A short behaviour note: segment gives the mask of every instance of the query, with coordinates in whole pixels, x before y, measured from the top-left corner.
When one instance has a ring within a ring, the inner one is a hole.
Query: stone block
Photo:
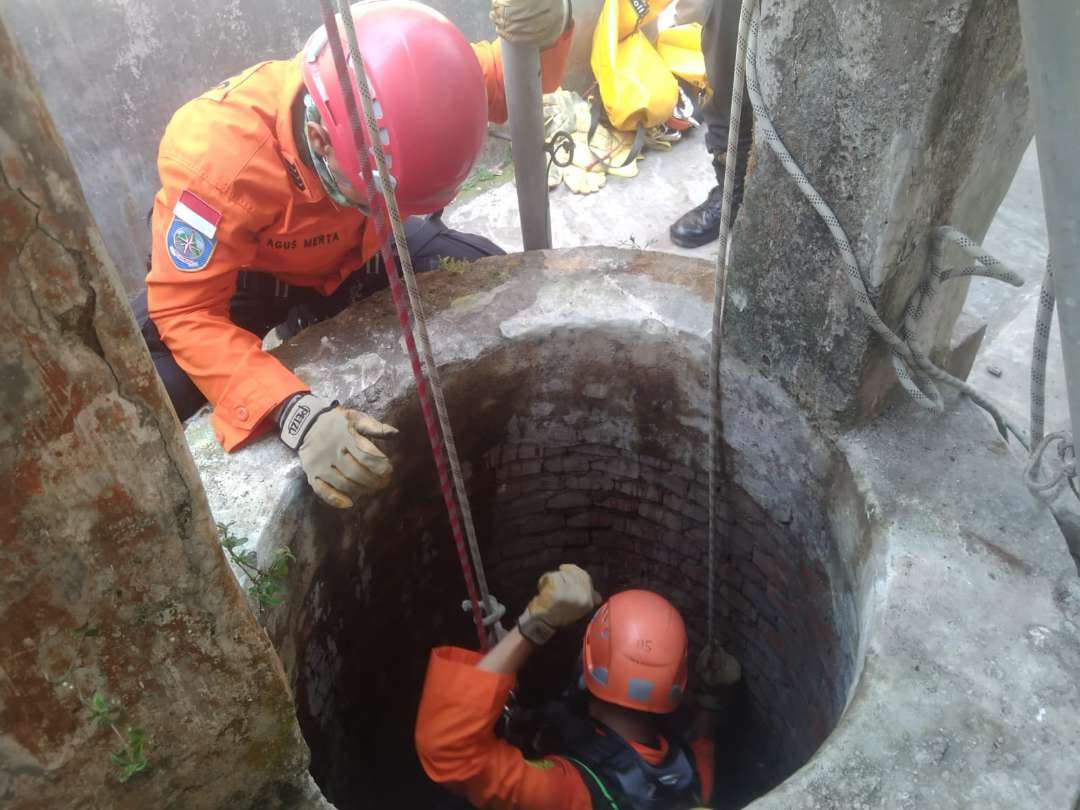
[[[596,501],[597,505],[607,509],[636,514],[638,505],[638,500],[612,495],[610,495]]]
[[[542,511],[538,513],[523,515],[513,519],[502,522],[499,528],[505,533],[528,535],[546,532],[561,528],[567,524],[566,518],[562,513],[550,511]]]
[[[546,508],[552,510],[587,507],[593,503],[589,496],[581,492],[569,491],[565,491],[549,497],[546,502]]]
[[[731,606],[737,615],[743,619],[743,623],[751,625],[755,624],[756,609],[746,597],[736,589],[730,588],[726,590],[724,598]]]
[[[682,496],[686,495],[690,489],[688,480],[669,471],[658,470],[644,466],[640,468],[640,479],[655,485],[666,491]]]
[[[500,508],[500,516],[505,519],[531,515],[541,512],[546,508],[548,501],[551,496],[548,491],[531,491],[516,499],[503,501]]]
[[[623,529],[629,536],[654,543],[658,543],[662,542],[666,530],[661,526],[651,521],[639,518],[636,519],[627,519],[623,525]]]
[[[743,584],[741,589],[743,594],[755,607],[759,613],[766,615],[774,615],[777,611],[776,607],[768,597],[763,586],[756,583],[751,579],[747,579]],[[745,575],[747,571],[753,570],[753,566],[747,566],[741,570]]]
[[[546,457],[543,462],[544,471],[556,473],[584,473],[589,471],[590,467],[589,459],[575,453],[550,458]]]
[[[755,546],[752,555],[753,565],[762,572],[769,583],[780,589],[788,588],[792,583],[793,572],[785,570],[786,566],[779,563],[776,558],[764,551],[764,545]]]
[[[504,461],[502,465],[497,472],[500,479],[509,479],[525,477],[540,473],[542,468],[542,462],[537,459],[530,459],[526,460],[518,460]],[[546,462],[544,462],[544,467],[546,470]]]
[[[583,475],[573,476],[568,476],[564,482],[566,487],[573,490],[596,491],[608,491],[616,488],[616,485],[609,476],[602,473],[592,472],[588,472]]]
[[[614,490],[621,493],[629,496],[639,501],[647,501],[655,503],[661,503],[663,494],[657,486],[640,481],[619,481],[613,483]]]
[[[751,583],[760,588],[765,588],[767,581],[767,576],[751,561],[747,560],[742,564],[737,567],[744,580]]]
[[[708,524],[708,513],[706,509],[696,505],[687,498],[681,497],[670,492],[663,495],[663,505],[668,508],[681,514],[685,518],[693,523],[700,524]]]
[[[609,457],[619,457],[623,455],[623,451],[611,446],[595,444],[584,444],[573,448],[574,452],[589,456]]]
[[[648,454],[638,454],[637,459],[641,465],[647,466],[657,470],[665,471],[670,469],[670,461],[665,460]]]
[[[661,506],[649,503],[641,503],[638,507],[638,514],[642,517],[649,521],[674,532],[681,532],[682,526],[682,520],[679,514]]]
[[[598,510],[590,510],[575,514],[567,518],[566,523],[568,527],[587,528],[606,528],[611,526],[613,522],[613,518],[611,514]]]
[[[630,479],[636,479],[639,475],[639,465],[636,459],[621,456],[593,459],[589,465],[590,469],[604,472],[610,475]]]

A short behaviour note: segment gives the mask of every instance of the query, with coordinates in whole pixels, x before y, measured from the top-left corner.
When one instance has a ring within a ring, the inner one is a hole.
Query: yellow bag
[[[670,27],[660,31],[656,46],[657,51],[673,75],[702,90],[706,90],[708,86],[705,69],[705,63],[701,45],[702,26],[698,22]]]
[[[659,14],[672,0],[606,0],[594,34],[591,64],[609,122],[617,129],[631,131],[641,127],[649,128],[664,123],[671,117],[678,99],[679,88],[670,68],[640,29]]]

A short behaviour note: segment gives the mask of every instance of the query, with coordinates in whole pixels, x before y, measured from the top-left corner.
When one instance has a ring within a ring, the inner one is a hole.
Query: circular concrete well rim
[[[754,804],[761,808],[845,806],[886,789],[896,796],[936,796],[940,774],[922,753],[939,739],[952,756],[983,765],[969,771],[984,800],[994,807],[994,797],[1037,797],[1047,806],[1076,788],[1074,770],[1062,765],[1061,751],[1080,749],[1068,730],[1079,715],[1080,695],[1066,665],[1076,619],[1062,620],[1073,591],[1056,581],[1060,539],[1043,513],[1031,506],[1006,457],[963,402],[938,419],[906,410],[867,429],[835,436],[812,429],[779,387],[726,353],[725,435],[733,449],[734,480],[764,512],[802,537],[827,539],[834,566],[831,585],[842,583],[832,615],[847,616],[844,631],[853,642],[847,709],[834,733],[798,773]],[[586,249],[502,257],[479,263],[462,274],[438,273],[422,281],[439,363],[448,373],[510,345],[573,329],[611,330],[682,343],[701,369],[705,366],[709,333],[712,267],[703,262],[644,252]],[[298,554],[292,603],[266,620],[294,686],[306,662],[290,631],[325,610],[325,595],[314,577],[329,534],[343,535],[350,519],[321,508],[308,495],[294,460],[272,441],[228,459],[217,449],[205,419],[187,430],[218,520],[233,521],[264,554],[285,542]],[[318,326],[277,353],[311,385],[382,417],[407,398],[412,383],[389,301],[376,299]],[[986,700],[972,701],[969,684],[982,666],[969,652],[968,638],[1001,661],[1017,661],[1035,643],[1040,654],[1000,673],[983,691],[1012,716],[1010,729],[996,737],[961,737],[954,729],[989,720]],[[1002,571],[1003,555],[990,555],[957,531],[987,536],[1020,525],[1033,556],[1017,550],[1019,564]],[[913,500],[910,483],[944,464],[986,482],[979,493],[938,486]],[[971,577],[988,577],[1013,610],[988,628]],[[1002,750],[1045,750],[1038,773],[993,765]],[[815,523],[791,511],[791,492],[807,493],[802,502],[820,504]],[[1025,711],[1036,695],[1057,694],[1056,715]],[[966,566],[962,580],[948,580],[950,554]],[[707,414],[700,410],[679,416],[704,432]],[[985,493],[993,491],[1009,513],[986,509]],[[938,617],[949,616],[950,634],[939,633]],[[920,436],[918,453],[912,453],[911,436]]]

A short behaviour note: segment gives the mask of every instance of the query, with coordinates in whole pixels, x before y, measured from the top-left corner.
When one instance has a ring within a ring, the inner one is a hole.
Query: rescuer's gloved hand
[[[553,45],[567,28],[571,14],[570,0],[492,0],[490,17],[499,36],[511,42],[535,44],[542,49]]]
[[[719,711],[729,704],[732,690],[741,678],[741,667],[736,658],[725,651],[719,643],[709,642],[699,655],[695,667],[695,694],[697,705],[701,708],[711,711]]]
[[[352,506],[355,498],[382,490],[389,485],[392,473],[391,461],[368,438],[383,438],[397,435],[397,430],[356,410],[339,407],[335,402],[307,393],[292,397],[282,409],[279,419],[282,441],[291,448],[298,451],[303,469],[312,488],[321,499],[332,506],[344,509]]]
[[[539,645],[549,640],[558,628],[571,624],[587,615],[603,601],[593,587],[590,575],[584,569],[572,564],[561,564],[558,571],[543,573],[538,582],[538,592],[518,619],[518,628],[525,638]]]

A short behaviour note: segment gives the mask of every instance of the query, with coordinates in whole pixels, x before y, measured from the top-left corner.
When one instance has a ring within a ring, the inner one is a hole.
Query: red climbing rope
[[[471,612],[481,649],[488,649],[488,636],[481,611],[481,604],[462,529],[461,513],[448,472],[446,444],[434,410],[428,382],[423,372],[412,326],[412,312],[396,269],[397,265],[391,249],[392,239],[387,227],[384,211],[365,148],[357,102],[349,81],[344,50],[331,0],[320,0],[327,38],[346,105],[354,144],[360,159],[361,171],[366,184],[367,197],[371,202],[371,213],[380,242],[380,251],[401,330],[409,357],[422,413],[437,471],[440,486],[471,606]]]

